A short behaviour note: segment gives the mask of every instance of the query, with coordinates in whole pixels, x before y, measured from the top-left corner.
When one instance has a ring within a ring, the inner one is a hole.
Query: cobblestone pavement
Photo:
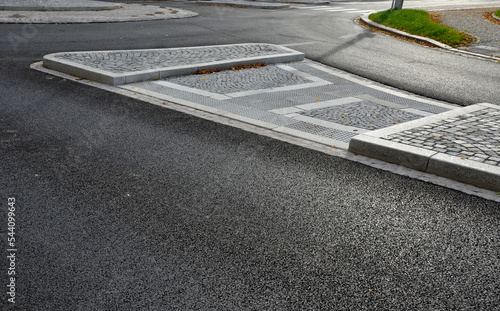
[[[277,46],[267,45],[253,44],[251,45],[234,45],[230,47],[215,47],[176,49],[146,50],[128,51],[93,52],[73,53],[64,53],[58,54],[54,57],[70,61],[79,64],[116,73],[121,73],[171,67],[190,64],[199,64],[216,61],[249,57],[256,55],[277,55],[284,51]]]
[[[198,13],[182,9],[176,9],[165,7],[160,7],[151,2],[151,5],[131,4],[121,3],[119,9],[95,11],[40,11],[26,10],[14,11],[0,10],[0,23],[18,23],[35,24],[58,23],[91,23],[114,22],[141,21],[156,20],[175,19],[193,17],[197,16]]]
[[[382,138],[391,141],[435,151],[458,157],[496,166],[500,166],[500,110],[491,108],[486,108],[481,110],[462,115],[458,117],[436,122]]]
[[[437,14],[442,24],[467,33],[477,38],[477,41],[472,44],[471,46],[458,48],[468,51],[487,55],[491,56],[500,57],[500,20],[498,24],[484,17],[486,13],[489,15],[500,8],[485,8],[481,9],[472,9],[450,10],[431,12]]]
[[[192,75],[178,77],[167,79],[168,82],[186,86],[198,89],[216,93],[224,94],[258,89],[262,89],[287,86],[301,84],[311,82],[306,79],[296,75],[293,73],[274,66],[267,66],[259,68],[243,70],[217,72],[212,74]]]
[[[308,62],[295,62],[286,65],[278,64],[257,69],[231,70],[202,75],[190,75],[124,85],[125,89],[131,87],[136,91],[144,92],[158,96],[170,96],[244,116],[253,119],[274,124],[332,140],[334,145],[345,148],[352,137],[360,133],[405,122],[452,109],[454,106],[435,105],[419,100],[377,90],[326,72]]]
[[[387,127],[392,125],[417,119],[423,117],[420,115],[414,114],[410,112],[392,108],[366,101],[354,103],[303,112],[300,114],[340,124],[373,130]]]

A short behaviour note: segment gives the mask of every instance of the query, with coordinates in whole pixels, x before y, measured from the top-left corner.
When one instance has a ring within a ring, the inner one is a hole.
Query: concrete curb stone
[[[479,162],[415,146],[387,140],[385,138],[392,134],[401,133],[408,130],[456,117],[462,117],[467,118],[467,114],[487,108],[494,108],[500,115],[500,107],[496,105],[481,103],[431,116],[423,118],[387,128],[361,134],[352,138],[349,145],[349,151],[366,156],[415,169],[421,171],[456,180],[495,191],[500,191],[500,167]]]

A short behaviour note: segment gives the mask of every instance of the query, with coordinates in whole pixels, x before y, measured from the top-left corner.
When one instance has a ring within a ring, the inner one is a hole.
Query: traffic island
[[[116,85],[163,78],[174,76],[193,74],[200,70],[223,70],[236,66],[261,63],[266,64],[300,61],[305,57],[303,53],[281,46],[269,44],[252,44],[223,45],[198,47],[161,49],[82,52],[75,52],[57,53],[46,55],[43,59],[43,65],[47,68],[110,85]]]

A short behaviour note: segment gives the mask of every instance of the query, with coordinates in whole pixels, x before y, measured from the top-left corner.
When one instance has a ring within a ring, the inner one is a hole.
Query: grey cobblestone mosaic
[[[445,112],[450,110],[450,109],[439,106],[429,104],[415,100],[398,96],[388,93],[366,87],[366,89],[362,92],[365,94],[370,95],[383,100],[403,105],[408,107],[435,114]]]
[[[273,45],[259,44],[253,44],[251,45],[245,45],[221,46],[197,48],[175,49],[147,50],[123,51],[69,53],[61,53],[56,55],[56,57],[94,68],[109,71],[115,73],[122,73],[185,65],[200,64],[210,62],[243,58],[267,55],[277,55],[285,52],[278,47]]]
[[[190,75],[165,79],[165,81],[199,89],[215,93],[224,94],[243,91],[264,89],[308,83],[311,81],[296,75],[289,71],[273,66],[264,67],[232,71],[231,70],[218,72],[210,74],[206,74]]]
[[[481,110],[430,124],[384,137],[382,139],[435,151],[442,153],[491,165],[500,166],[500,110],[491,108],[486,108]]]
[[[422,117],[415,114],[366,101],[359,102],[341,105],[320,109],[302,112],[300,114],[305,116],[312,117],[331,122],[370,130],[374,130],[420,118]]]
[[[168,95],[202,104],[258,120],[267,122],[319,136],[329,138],[348,143],[352,137],[356,136],[357,132],[350,132],[295,120],[289,117],[277,115],[268,111],[270,110],[339,99],[344,97],[368,94],[379,99],[395,101],[426,110],[448,110],[448,109],[389,94],[331,75],[322,73],[321,78],[329,81],[333,84],[284,91],[280,90],[226,99],[214,99],[207,96],[190,93],[189,89],[183,90],[178,90],[152,82],[135,83],[135,86]],[[169,78],[163,80],[168,82],[193,88],[193,90],[203,90],[211,93],[226,94],[248,90],[269,89],[282,86],[307,83],[311,81],[290,71],[272,65],[267,67],[234,71],[225,71],[209,74],[203,74]],[[356,103],[338,105],[301,112],[302,115],[342,125],[346,125],[368,130],[374,130],[417,119],[423,116],[364,100]],[[308,66],[301,62],[289,63],[290,68],[300,69],[304,73],[318,73],[317,69]]]

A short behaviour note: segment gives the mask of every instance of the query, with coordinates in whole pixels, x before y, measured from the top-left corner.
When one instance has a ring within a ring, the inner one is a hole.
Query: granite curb
[[[435,40],[417,35],[413,35],[400,30],[389,27],[376,23],[369,19],[369,15],[374,13],[368,13],[361,16],[360,17],[361,22],[371,27],[388,32],[392,34],[398,35],[407,38],[427,43],[433,46],[457,53],[483,58],[490,60],[498,61],[498,58],[478,53],[471,52],[458,49],[454,48],[450,46]]]
[[[479,162],[419,147],[392,141],[385,139],[390,135],[401,133],[408,130],[456,117],[465,117],[469,113],[487,108],[497,109],[500,114],[500,106],[486,103],[481,103],[457,109],[428,117],[383,129],[361,134],[352,138],[350,142],[348,150],[354,153],[381,160],[436,175],[456,180],[494,191],[500,191],[500,167]]]
[[[175,76],[192,74],[200,70],[212,70],[216,69],[220,70],[229,69],[234,66],[253,64],[259,63],[270,64],[299,61],[305,58],[304,54],[285,47],[279,46],[282,53],[269,55],[262,55],[242,58],[238,58],[227,60],[204,62],[192,64],[168,67],[163,67],[147,70],[142,70],[117,73],[88,66],[57,57],[60,55],[75,55],[79,52],[57,53],[50,54],[43,57],[43,61],[44,67],[76,76],[114,86],[122,84],[151,80]],[[204,49],[212,47],[224,47],[223,44],[218,46],[210,46],[186,48],[157,49],[151,50],[98,51],[94,54],[103,53],[143,52],[146,51],[170,51],[189,50]],[[238,45],[226,45],[229,46],[249,46],[258,44],[240,44]],[[278,46],[270,44],[259,44],[261,45],[278,48]]]
[[[249,1],[234,1],[216,0],[212,1],[208,0],[209,1],[196,1],[195,3],[202,5],[223,5],[241,7],[249,8],[266,9],[285,9],[290,8],[290,4],[276,3],[263,2]]]

